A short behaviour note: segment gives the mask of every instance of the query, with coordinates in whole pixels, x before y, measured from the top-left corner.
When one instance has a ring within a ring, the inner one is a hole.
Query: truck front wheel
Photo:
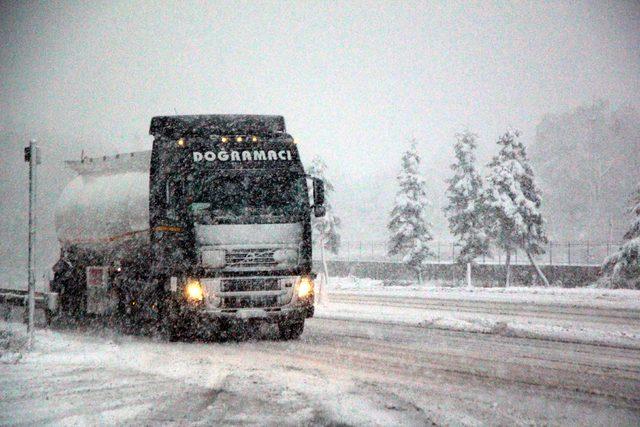
[[[179,310],[175,303],[170,298],[170,296],[166,296],[159,304],[160,308],[159,318],[157,324],[157,328],[160,334],[165,340],[174,342],[180,340],[184,334],[184,322],[179,314]]]
[[[283,322],[279,323],[278,327],[279,331],[279,335],[282,340],[294,340],[299,338],[303,332],[304,326],[304,320],[299,320],[292,322]]]

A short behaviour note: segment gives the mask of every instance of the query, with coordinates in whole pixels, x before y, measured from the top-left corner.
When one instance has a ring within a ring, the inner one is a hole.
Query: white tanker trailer
[[[293,138],[285,132],[284,121],[281,116],[239,116],[218,115],[157,117],[152,120],[150,132],[154,137],[153,150],[65,162],[78,174],[64,189],[55,210],[56,231],[61,247],[61,257],[55,265],[51,290],[59,294],[59,318],[79,320],[100,315],[132,328],[157,327],[169,336],[222,333],[238,323],[265,321],[277,323],[283,338],[297,338],[302,332],[305,318],[313,315],[313,273],[311,269],[311,235],[310,214],[323,215],[323,183],[305,175]],[[313,206],[308,195],[308,182],[313,182]]]
[[[87,245],[98,251],[108,250],[120,236],[140,235],[148,237],[149,225],[149,171],[151,152],[146,151],[94,159],[84,159],[80,161],[67,161],[66,164],[78,174],[64,189],[56,205],[55,216],[56,233],[62,248],[78,245]]]

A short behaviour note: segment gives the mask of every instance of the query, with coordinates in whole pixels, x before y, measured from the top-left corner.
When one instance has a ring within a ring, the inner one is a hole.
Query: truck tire
[[[51,286],[51,290],[58,293],[58,301],[59,305],[58,312],[58,316],[65,319],[66,322],[77,323],[83,320],[86,315],[86,287],[79,284],[86,284],[86,274],[79,268],[74,268],[70,267],[65,264],[63,268],[54,275],[54,280]]]
[[[48,328],[55,327],[58,320],[58,313],[50,310],[46,307],[44,310],[46,326]]]
[[[184,335],[184,321],[180,315],[179,310],[175,303],[171,301],[170,296],[165,296],[165,298],[159,302],[160,311],[157,323],[157,329],[160,336],[163,340],[173,342],[181,340]]]
[[[182,322],[176,318],[167,310],[162,313],[162,316],[157,323],[157,327],[159,334],[162,339],[166,341],[173,342],[180,341],[183,337],[183,331]]]
[[[161,320],[158,325],[158,332],[161,339],[165,341],[174,342],[179,341],[181,337],[180,331],[176,324],[163,320]]]
[[[303,332],[304,328],[304,320],[299,320],[292,322],[281,322],[278,326],[280,339],[285,340],[294,340],[299,338]]]

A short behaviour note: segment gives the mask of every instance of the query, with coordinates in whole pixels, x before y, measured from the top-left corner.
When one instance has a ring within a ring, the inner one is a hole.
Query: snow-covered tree
[[[417,152],[416,141],[412,139],[410,147],[404,154],[402,158],[401,170],[397,178],[399,189],[396,196],[395,203],[388,226],[391,233],[389,245],[389,255],[402,255],[402,262],[406,264],[416,272],[421,283],[425,261],[433,254],[428,244],[433,238],[431,232],[431,224],[426,218],[426,209],[429,205],[427,196],[425,178],[419,173],[420,158]]]
[[[489,210],[489,231],[499,247],[506,251],[506,286],[510,285],[510,261],[511,253],[519,248],[523,249],[543,282],[548,286],[548,281],[535,262],[533,256],[544,252],[542,245],[548,241],[546,236],[543,219],[540,212],[541,198],[540,191],[535,183],[533,170],[529,163],[524,144],[519,141],[519,132],[515,130],[506,132],[496,143],[501,147],[499,152],[489,164],[490,170],[487,182],[487,203]]]
[[[319,238],[321,253],[321,259],[323,266],[325,281],[328,281],[329,274],[326,260],[325,251],[327,250],[335,254],[339,251],[341,239],[338,230],[341,220],[336,216],[331,204],[332,194],[335,191],[333,186],[326,176],[327,165],[320,157],[316,156],[313,160],[308,170],[309,175],[323,180],[325,187],[325,200],[324,205],[327,213],[322,217],[313,217],[312,228]],[[323,298],[319,292],[319,298]]]
[[[605,261],[604,270],[614,287],[624,287],[640,289],[640,185],[631,199],[631,207],[630,211],[634,217],[630,229],[625,233],[623,243],[619,250]]]
[[[443,210],[448,219],[450,232],[456,237],[461,248],[457,258],[460,263],[470,263],[479,256],[489,253],[489,241],[486,231],[487,212],[482,180],[476,168],[475,161],[475,152],[477,145],[477,135],[468,131],[456,135],[457,140],[454,147],[456,162],[451,165],[453,176],[446,180],[448,187],[447,191],[448,203]]]

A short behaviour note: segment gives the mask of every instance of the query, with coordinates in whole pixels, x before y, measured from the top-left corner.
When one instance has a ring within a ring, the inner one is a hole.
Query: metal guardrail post
[[[350,262],[351,258],[350,247],[350,242],[348,241],[346,242],[347,262]]]

